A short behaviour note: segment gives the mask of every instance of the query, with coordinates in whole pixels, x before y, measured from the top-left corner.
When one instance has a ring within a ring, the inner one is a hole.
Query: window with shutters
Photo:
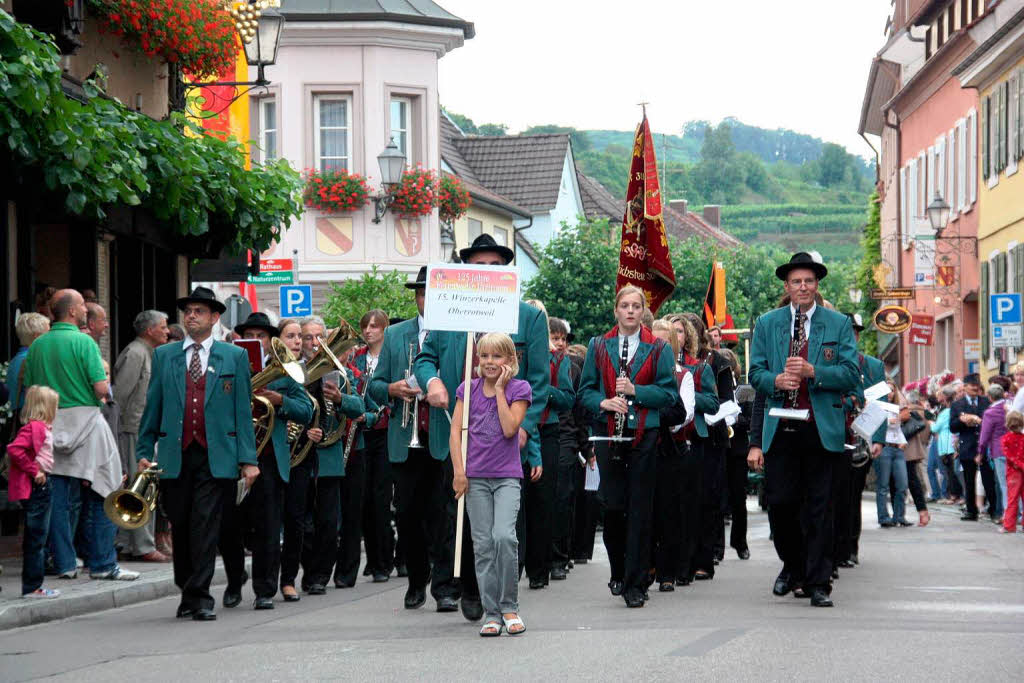
[[[936,168],[937,150],[933,147],[928,147],[926,154],[926,160],[924,180],[924,189],[923,194],[925,207],[929,203],[934,196],[936,189]],[[922,212],[917,215],[924,215]]]
[[[980,292],[979,301],[979,330],[981,339],[982,353],[982,359],[988,359],[990,355],[990,349],[988,304],[990,291],[989,288],[989,261],[983,261],[980,265],[980,284],[979,288]]]
[[[957,199],[956,204],[962,212],[966,209],[967,201],[967,195],[968,157],[967,152],[968,142],[966,134],[967,130],[967,122],[965,118],[957,122],[956,135],[958,142],[957,169]]]
[[[958,208],[955,182],[956,176],[956,164],[955,127],[949,131],[946,140],[945,165],[946,169],[945,192],[944,196],[951,208],[951,218],[956,216],[959,212]]]
[[[1017,74],[1018,93],[1017,100],[1017,139],[1018,143],[1017,156],[1018,161],[1024,157],[1024,68],[1021,68]]]
[[[967,199],[966,206],[971,207],[977,199],[978,183],[978,120],[977,111],[972,109],[968,114],[966,138],[967,148]]]
[[[949,195],[946,188],[946,140],[945,136],[941,136],[936,142],[936,154],[935,175],[934,190],[948,202]]]
[[[1006,276],[1007,254],[1004,252],[996,255],[994,260],[995,264],[995,293],[1003,293],[1007,291],[1006,286]]]
[[[981,162],[982,168],[982,177],[987,180],[991,174],[989,149],[990,151],[990,112],[992,104],[992,96],[986,96],[982,99],[981,120],[981,142],[982,158]]]
[[[909,216],[908,208],[909,204],[908,189],[908,184],[909,167],[905,166],[900,170],[899,177],[900,217],[900,223],[899,227],[902,247],[907,248],[909,244]]]
[[[1024,244],[1013,247],[1013,260],[1014,283],[1013,292],[1024,292]]]
[[[1007,158],[1006,163],[1007,175],[1011,175],[1017,171],[1018,147],[1018,121],[1019,117],[1018,80],[1014,75],[1007,83],[1007,99],[1008,103],[1007,128]]]
[[[1001,83],[998,88],[999,97],[998,122],[998,165],[996,171],[1001,172],[1006,168],[1007,154],[1007,131],[1008,127],[1007,122],[1007,83]]]

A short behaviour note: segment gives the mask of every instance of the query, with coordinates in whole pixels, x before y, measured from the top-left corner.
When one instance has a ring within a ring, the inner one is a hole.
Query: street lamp
[[[442,222],[440,225],[440,242],[442,257],[443,255],[448,263],[458,263],[459,261],[455,247],[456,247],[453,231],[453,227],[449,224]]]
[[[265,67],[275,64],[285,18],[271,6],[272,0],[249,0],[245,4],[231,9],[230,14],[235,23],[246,57],[247,65],[258,67],[256,81],[226,81],[196,82],[185,84],[185,90],[214,86],[227,86],[232,87],[249,86],[249,90],[256,87],[264,87],[270,84],[264,73]],[[249,91],[245,90],[237,95],[229,102],[228,106]]]
[[[383,194],[373,197],[375,205],[375,216],[372,222],[380,224],[381,219],[395,199],[391,189],[400,182],[407,160],[406,156],[397,146],[393,137],[377,158],[381,174],[381,180],[383,187]]]
[[[862,290],[855,286],[851,286],[848,291],[848,296],[852,304],[857,305],[861,302],[863,294]]]
[[[932,201],[926,209],[927,216],[933,230],[936,238],[940,237],[942,232],[947,226],[950,213],[950,207],[937,190]]]

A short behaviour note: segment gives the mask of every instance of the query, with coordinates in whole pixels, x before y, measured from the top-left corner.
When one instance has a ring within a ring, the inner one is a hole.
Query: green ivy
[[[871,299],[870,292],[877,286],[874,279],[874,269],[881,261],[880,230],[880,200],[877,191],[870,196],[867,214],[867,222],[861,240],[862,256],[856,272],[856,284],[863,294],[859,310],[867,327],[875,312],[876,302]],[[874,356],[878,355],[878,344],[877,333],[867,331],[861,334],[859,346],[865,354]]]
[[[280,235],[281,228],[302,214],[300,177],[284,160],[246,170],[246,149],[238,140],[213,138],[181,114],[175,112],[168,120],[156,121],[101,95],[90,82],[85,85],[87,99],[84,103],[66,96],[62,90],[59,54],[51,37],[17,22],[9,13],[0,10],[0,145],[5,141],[14,167],[23,174],[38,172],[50,191],[62,193],[68,213],[103,220],[106,206],[113,204],[141,206],[181,235],[206,236],[219,245],[234,244],[234,249],[267,249]]]

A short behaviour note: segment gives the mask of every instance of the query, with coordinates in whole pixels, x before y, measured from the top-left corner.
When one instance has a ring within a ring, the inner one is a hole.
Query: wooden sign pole
[[[467,333],[464,372],[464,379],[465,385],[462,410],[462,424],[457,427],[461,429],[461,451],[457,456],[453,453],[450,457],[460,457],[464,471],[467,461],[468,431],[470,404],[474,339],[472,333]],[[454,578],[460,578],[461,574],[462,541],[464,521],[465,499],[468,492],[468,486],[466,491],[458,500],[457,509],[454,563]],[[457,428],[455,424],[450,428]]]

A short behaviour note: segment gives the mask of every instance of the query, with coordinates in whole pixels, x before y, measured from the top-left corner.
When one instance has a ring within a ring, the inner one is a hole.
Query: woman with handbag
[[[928,509],[921,471],[921,466],[926,458],[931,435],[928,418],[930,414],[922,403],[919,392],[915,390],[908,393],[906,407],[901,409],[902,430],[907,442],[904,452],[907,474],[907,483],[919,517],[918,526],[925,526],[931,521]]]

